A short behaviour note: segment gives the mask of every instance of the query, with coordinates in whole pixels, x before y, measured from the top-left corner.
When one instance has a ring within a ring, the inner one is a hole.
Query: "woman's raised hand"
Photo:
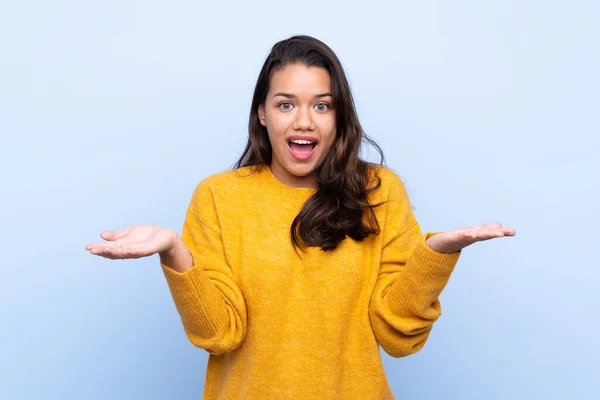
[[[165,228],[153,225],[136,225],[117,231],[103,231],[100,236],[106,241],[102,243],[96,243],[88,244],[85,249],[96,255],[111,259],[128,259],[146,257],[158,253],[165,253],[172,249],[177,244],[178,236],[175,231]]]
[[[437,234],[429,237],[426,243],[432,250],[442,253],[452,253],[457,252],[463,248],[480,241],[490,240],[490,239],[509,236],[515,236],[515,229],[503,227],[500,223],[494,222],[481,225],[462,228]]]

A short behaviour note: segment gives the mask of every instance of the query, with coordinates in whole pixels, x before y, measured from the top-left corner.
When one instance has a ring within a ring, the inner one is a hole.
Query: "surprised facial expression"
[[[309,67],[303,64],[291,64],[271,74],[270,87],[265,103],[259,106],[258,115],[261,124],[266,127],[273,152],[271,171],[277,179],[288,186],[297,187],[316,187],[316,176],[315,171],[321,164],[335,141],[336,132],[335,113],[331,88],[331,77],[326,69],[319,67]]]

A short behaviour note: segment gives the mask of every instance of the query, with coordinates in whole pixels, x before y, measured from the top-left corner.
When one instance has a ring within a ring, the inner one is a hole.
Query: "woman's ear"
[[[264,106],[263,104],[260,104],[258,108],[258,114],[259,120],[261,125],[266,127],[266,120]]]

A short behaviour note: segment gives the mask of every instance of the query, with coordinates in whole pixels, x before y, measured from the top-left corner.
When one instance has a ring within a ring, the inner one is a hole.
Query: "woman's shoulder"
[[[232,201],[244,198],[244,195],[253,190],[258,185],[256,182],[255,168],[249,167],[243,167],[241,168],[226,170],[211,174],[201,180],[197,183],[192,195],[191,204],[191,210],[193,211],[200,207],[210,204],[225,202],[230,205]]]
[[[368,187],[378,187],[374,192],[378,192],[383,196],[388,196],[390,192],[405,192],[405,188],[403,180],[400,177],[393,169],[387,166],[378,164],[369,164],[369,183]]]
[[[203,179],[198,183],[198,187],[205,188],[214,191],[222,191],[229,192],[247,188],[248,185],[256,181],[260,174],[261,169],[255,166],[248,166],[239,168],[226,170],[211,174]]]

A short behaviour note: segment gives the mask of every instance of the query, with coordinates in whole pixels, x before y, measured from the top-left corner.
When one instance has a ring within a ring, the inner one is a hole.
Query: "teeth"
[[[312,144],[313,142],[306,140],[293,140],[289,141],[297,144]]]

